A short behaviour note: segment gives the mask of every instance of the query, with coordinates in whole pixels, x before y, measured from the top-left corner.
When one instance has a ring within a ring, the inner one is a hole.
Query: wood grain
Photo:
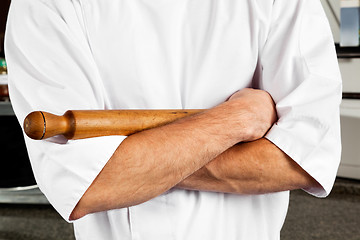
[[[38,140],[44,139],[58,135],[62,135],[69,139],[81,139],[95,137],[115,135],[120,135],[127,136],[137,132],[163,125],[184,117],[189,116],[204,111],[203,109],[173,110],[166,110],[68,110],[64,115],[60,116],[45,112],[39,111],[30,113],[24,120],[24,130],[27,136],[33,139]]]

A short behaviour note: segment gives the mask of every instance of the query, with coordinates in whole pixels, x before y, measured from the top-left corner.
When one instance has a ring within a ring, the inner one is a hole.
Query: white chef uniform
[[[39,109],[61,115],[68,109],[168,109],[210,108],[224,101],[234,92],[245,87],[261,88],[269,92],[276,103],[279,120],[265,136],[290,156],[322,185],[322,189],[304,189],[317,197],[325,197],[332,188],[340,158],[339,106],[341,95],[341,81],[330,29],[319,0],[92,0],[13,0],[10,10],[6,36],[6,53],[9,69],[9,85],[12,103],[20,124],[29,112]],[[74,223],[76,238],[81,239],[179,239],[227,239],[263,240],[277,239],[286,215],[289,196],[289,191],[259,195],[241,195],[172,189],[157,198],[136,206],[88,215]],[[39,186],[54,207],[66,221],[81,197],[124,138],[120,135],[80,140],[65,141],[61,136],[43,141],[26,140],[33,170]]]

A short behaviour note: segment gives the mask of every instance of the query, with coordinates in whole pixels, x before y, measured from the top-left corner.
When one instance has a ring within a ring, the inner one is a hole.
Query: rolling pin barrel
[[[127,136],[137,132],[141,131],[169,123],[183,117],[198,113],[204,110],[194,110],[70,110],[61,116],[54,115],[46,112],[39,111],[30,113],[24,120],[24,132],[31,138],[37,140],[45,139],[57,135],[62,135],[69,139],[80,139],[94,137],[114,135],[122,135]]]

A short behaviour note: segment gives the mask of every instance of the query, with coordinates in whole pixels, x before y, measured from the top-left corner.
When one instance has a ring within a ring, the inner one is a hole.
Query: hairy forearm
[[[165,192],[196,171],[220,154],[238,142],[242,141],[246,134],[246,127],[242,123],[235,120],[243,118],[235,115],[242,114],[241,108],[242,104],[235,101],[224,103],[210,110],[167,125],[135,134],[124,140],[120,145],[106,165],[81,199],[72,214],[71,219],[77,219],[89,213],[131,206],[147,201]]]
[[[131,135],[122,142],[104,168],[84,194],[71,214],[70,219],[76,219],[90,213],[132,206],[149,200],[172,188],[238,142],[254,140],[263,136],[276,119],[273,102],[270,95],[263,91],[259,90],[243,89],[230,100],[204,112],[182,119],[170,124]]]
[[[259,194],[312,187],[320,187],[320,185],[294,161],[275,145],[266,139],[264,138],[252,142],[237,144],[221,154],[212,161],[177,185],[177,187],[186,189],[208,191],[243,194]]]

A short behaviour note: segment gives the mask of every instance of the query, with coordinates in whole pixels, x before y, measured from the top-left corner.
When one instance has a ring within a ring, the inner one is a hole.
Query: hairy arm
[[[178,188],[194,190],[211,191],[242,194],[259,194],[289,190],[314,187],[320,187],[319,183],[315,180],[294,161],[269,140],[263,138],[258,140],[251,142],[237,144],[221,154],[212,161],[196,172],[177,185]]]
[[[320,184],[313,178],[294,161],[274,144],[265,138],[262,138],[255,141],[236,144],[222,153],[213,160],[177,185],[178,188],[193,190],[208,191],[242,194],[261,194],[296,189],[317,188],[321,188]],[[229,100],[239,99],[243,97],[243,92],[237,92],[232,95]]]
[[[294,161],[274,144],[265,138],[261,138],[251,142],[239,143],[228,149],[218,156],[213,160],[178,184],[176,187],[191,190],[210,191],[241,194],[261,194],[295,189],[320,188],[320,184],[313,178]],[[229,100],[242,98],[242,92],[237,92],[232,95]]]
[[[72,221],[90,213],[131,206],[147,201],[170,189],[218,156],[239,142],[255,140],[262,137],[276,119],[273,102],[269,94],[261,90],[245,89],[237,93],[238,97],[230,100],[202,113],[175,122],[167,125],[138,133],[130,136],[123,141],[110,159],[75,207],[70,217]]]

